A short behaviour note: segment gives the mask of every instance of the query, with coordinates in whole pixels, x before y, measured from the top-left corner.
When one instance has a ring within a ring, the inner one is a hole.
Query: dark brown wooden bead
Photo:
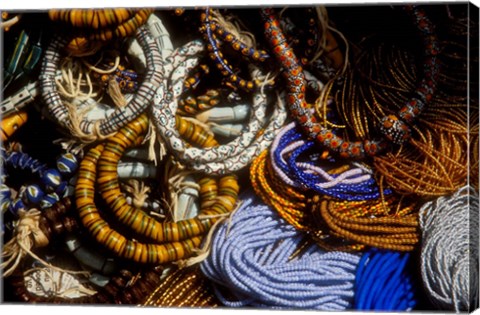
[[[45,217],[41,216],[39,222],[39,227],[41,230],[49,240],[52,238],[53,231],[52,230],[48,221]]]
[[[70,217],[65,217],[63,220],[63,224],[66,232],[71,233],[78,231],[79,227],[79,226],[77,222],[74,218]]]

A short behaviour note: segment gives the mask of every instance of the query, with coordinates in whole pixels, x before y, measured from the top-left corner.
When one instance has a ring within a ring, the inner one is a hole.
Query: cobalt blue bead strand
[[[398,252],[371,248],[363,254],[359,262],[355,279],[355,298],[354,309],[365,311],[411,311],[417,302],[416,293],[414,289],[413,276],[409,271],[410,252]]]

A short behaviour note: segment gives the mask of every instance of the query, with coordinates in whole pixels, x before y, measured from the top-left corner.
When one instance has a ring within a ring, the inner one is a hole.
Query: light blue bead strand
[[[315,244],[309,245],[297,255],[296,252],[303,243],[305,235],[298,231],[279,217],[277,213],[266,205],[259,203],[258,198],[251,195],[241,198],[244,202],[227,222],[220,224],[213,234],[210,245],[211,253],[200,265],[203,273],[214,282],[216,295],[225,306],[240,307],[249,306],[278,309],[309,309],[342,311],[353,307],[354,289],[355,273],[361,255],[337,251],[329,252],[324,251]]]

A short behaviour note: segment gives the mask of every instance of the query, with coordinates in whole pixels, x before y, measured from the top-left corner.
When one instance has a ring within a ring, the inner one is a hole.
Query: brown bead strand
[[[390,198],[384,202],[380,201],[342,201],[316,196],[313,198],[312,215],[317,218],[314,222],[324,221],[331,230],[332,234],[357,242],[364,245],[374,246],[378,248],[407,251],[412,251],[419,240],[418,227],[418,214],[415,212],[416,206],[413,202],[403,207],[399,202],[398,198]]]
[[[383,156],[374,158],[374,167],[379,177],[384,178],[386,183],[395,191],[403,195],[416,195],[420,197],[430,198],[451,193],[466,184],[468,172],[468,156],[466,155],[468,144],[466,123],[461,127],[461,122],[449,121],[452,117],[437,117],[437,121],[429,120],[432,124],[424,124],[423,130],[415,129],[418,134],[417,140],[413,140],[395,153],[390,153]],[[436,121],[440,122],[437,127]]]
[[[146,295],[150,294],[158,285],[161,281],[161,279],[164,269],[162,266],[155,266],[157,267],[150,268],[145,271],[140,272],[133,277],[131,279],[123,291],[118,294],[116,304],[133,304],[137,305],[143,301]]]
[[[55,203],[52,207],[46,209],[41,213],[43,214],[40,220],[40,227],[49,240],[51,240],[55,237],[63,237],[67,233],[75,232],[78,230],[79,226],[75,218],[67,214],[71,208],[72,204],[70,197],[66,197]]]
[[[310,209],[312,202],[305,192],[289,186],[284,183],[276,177],[268,157],[268,151],[263,151],[253,162],[250,169],[250,177],[252,185],[256,194],[262,198],[263,202],[269,205],[287,222],[299,230],[307,232],[313,238],[317,245],[326,250],[342,250],[349,251],[362,249],[363,245],[345,239],[345,238],[332,234],[328,226],[323,219],[315,222],[317,218],[311,214]],[[331,173],[339,170],[333,169]]]
[[[153,290],[152,290],[139,305],[146,306],[175,307],[217,307],[222,305],[215,295],[211,284],[207,278],[203,276],[198,265],[190,267],[172,270],[164,280]]]
[[[252,162],[250,170],[250,177],[252,186],[256,194],[261,197],[263,201],[273,207],[280,215],[285,220],[299,230],[308,230],[307,221],[305,218],[306,214],[305,210],[307,198],[304,193],[286,185],[279,185],[283,188],[279,191],[272,187],[272,181],[268,179],[274,178],[272,170],[266,165],[269,163],[268,154],[268,150],[265,150]]]
[[[334,103],[337,107],[337,112],[340,116],[341,121],[348,126],[352,136],[358,139],[367,139],[372,138],[376,127],[382,117],[400,109],[400,104],[404,104],[408,99],[410,91],[414,89],[416,80],[415,69],[411,65],[412,61],[408,54],[392,48],[388,52],[384,46],[379,46],[374,51],[366,50],[358,56],[352,68],[345,77],[345,81],[340,90],[333,91]]]

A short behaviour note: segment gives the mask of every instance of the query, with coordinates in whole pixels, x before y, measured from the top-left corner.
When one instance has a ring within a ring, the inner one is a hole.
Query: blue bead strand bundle
[[[272,166],[282,180],[293,187],[311,190],[321,194],[348,201],[373,200],[380,198],[380,193],[378,185],[366,168],[356,167],[352,165],[352,168],[340,174],[331,175],[325,170],[327,165],[334,165],[336,161],[332,159],[327,160],[321,163],[315,155],[318,155],[319,148],[315,141],[304,140],[303,135],[299,129],[297,124],[294,122],[286,126],[277,137],[272,145],[271,152]],[[391,190],[387,188],[383,191],[384,195],[390,194]]]
[[[410,253],[382,250],[372,248],[363,254],[360,260],[356,275],[355,286],[355,300],[354,309],[366,311],[368,310],[383,311],[411,311],[417,302],[413,282],[412,275],[409,270]]]
[[[231,307],[251,306],[278,309],[346,310],[353,306],[355,273],[360,257],[360,255],[337,251],[325,252],[313,243],[298,253],[299,246],[303,244],[305,235],[284,221],[276,212],[252,195],[245,195],[242,204],[226,222],[222,222],[214,232],[211,241],[211,250],[209,255],[200,265],[203,273],[214,282],[216,295],[224,305]]]
[[[309,141],[293,151],[288,159],[288,165],[293,172],[296,179],[306,187],[318,193],[328,195],[335,198],[349,201],[372,200],[377,200],[381,195],[375,180],[371,178],[365,181],[358,183],[346,184],[340,183],[332,187],[324,188],[319,185],[321,178],[314,174],[308,172],[298,166],[300,155],[309,151],[313,152],[318,151],[318,145],[313,141]],[[314,164],[308,160],[304,162],[308,165],[314,166]]]

